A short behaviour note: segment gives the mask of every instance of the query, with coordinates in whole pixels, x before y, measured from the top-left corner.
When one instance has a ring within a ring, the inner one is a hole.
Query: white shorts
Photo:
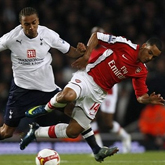
[[[114,85],[112,89],[112,93],[107,95],[102,104],[101,105],[100,109],[102,112],[114,114],[116,109],[116,105],[118,96],[118,85],[116,85],[118,84]]]
[[[105,98],[106,97],[106,93],[94,82],[92,77],[88,75],[85,71],[79,71],[75,72],[71,80],[65,87],[65,88],[68,87],[72,89],[76,92],[77,96],[76,102],[75,106],[79,107],[84,111],[84,115],[86,115],[90,120],[94,119],[97,112],[101,104]],[[80,118],[82,117],[81,115]]]

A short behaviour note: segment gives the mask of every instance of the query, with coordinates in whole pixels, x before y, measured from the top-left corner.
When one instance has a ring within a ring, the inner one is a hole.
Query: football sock
[[[66,129],[68,125],[69,124],[61,123],[59,124],[58,124],[52,127],[50,125],[49,132],[49,136],[52,138],[68,138],[67,134],[66,133]]]
[[[97,143],[92,129],[90,128],[82,132],[82,135],[83,137],[91,148],[94,154],[97,154],[101,148],[100,147]]]
[[[43,137],[58,138],[68,138],[68,136],[66,134],[66,128],[68,125],[69,124],[61,123],[59,124],[46,127],[39,127],[35,132],[35,136],[38,137]]]
[[[114,121],[113,122],[113,127],[111,131],[112,132],[118,134],[119,137],[123,139],[126,139],[128,137],[128,133],[120,126],[118,122]]]
[[[55,108],[62,108],[66,106],[66,103],[58,103],[56,100],[57,95],[58,93],[53,97],[52,97],[48,103],[46,104],[45,109],[45,110],[49,112],[50,111],[51,111]]]
[[[39,127],[35,132],[35,136],[36,138],[41,137],[49,137],[48,133],[49,127],[49,126],[45,127]]]
[[[114,121],[113,122],[113,127],[110,131],[113,133],[119,133],[120,129],[120,126],[118,122]]]
[[[101,147],[103,147],[103,144],[101,136],[99,131],[97,122],[95,121],[94,120],[91,124],[92,129],[93,129],[96,140],[97,144]]]
[[[120,137],[123,139],[127,139],[129,135],[121,126],[118,136],[119,134],[119,138]]]

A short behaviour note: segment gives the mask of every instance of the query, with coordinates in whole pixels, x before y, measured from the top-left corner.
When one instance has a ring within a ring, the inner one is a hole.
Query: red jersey
[[[148,92],[148,89],[146,84],[146,80],[148,71],[147,70],[146,65],[140,62],[137,62],[137,60],[139,49],[139,45],[133,43],[125,38],[120,36],[118,37],[109,34],[105,34],[97,32],[97,37],[99,41],[99,44],[105,47],[104,51],[90,58],[88,64],[86,68],[87,73],[91,76],[92,76],[95,82],[104,90],[109,93],[114,84],[118,83],[124,80],[124,79],[131,78],[136,97],[138,97]]]

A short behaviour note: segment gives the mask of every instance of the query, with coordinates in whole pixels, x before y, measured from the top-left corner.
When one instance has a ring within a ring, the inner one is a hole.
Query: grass
[[[164,165],[165,163],[165,151],[157,151],[155,152],[148,152],[137,154],[133,153],[127,154],[117,154],[111,157],[105,159],[105,161],[100,165]],[[60,154],[61,159],[61,163],[60,165],[98,165],[101,163],[96,162],[94,158],[88,154]],[[0,165],[35,165],[35,155],[0,155]]]

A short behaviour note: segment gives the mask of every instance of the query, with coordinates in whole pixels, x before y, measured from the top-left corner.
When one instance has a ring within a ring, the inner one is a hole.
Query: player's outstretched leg
[[[21,139],[20,145],[20,149],[23,150],[27,147],[25,146],[29,146],[27,145],[34,140],[35,139],[36,139],[35,135],[35,131],[39,128],[39,124],[38,124],[34,122],[31,124],[29,124],[30,128],[30,129],[26,135],[23,139]]]
[[[38,105],[40,106],[36,106],[30,109],[25,112],[25,116],[31,118],[37,117],[43,115],[44,115],[49,112],[45,110],[45,105]]]
[[[123,138],[122,138],[123,152],[124,153],[130,153],[131,151],[131,135],[127,134],[127,136]]]
[[[101,162],[105,160],[103,159],[109,156],[111,156],[119,151],[120,150],[116,147],[110,148],[106,147],[102,147],[98,153],[94,155],[96,161]]]

